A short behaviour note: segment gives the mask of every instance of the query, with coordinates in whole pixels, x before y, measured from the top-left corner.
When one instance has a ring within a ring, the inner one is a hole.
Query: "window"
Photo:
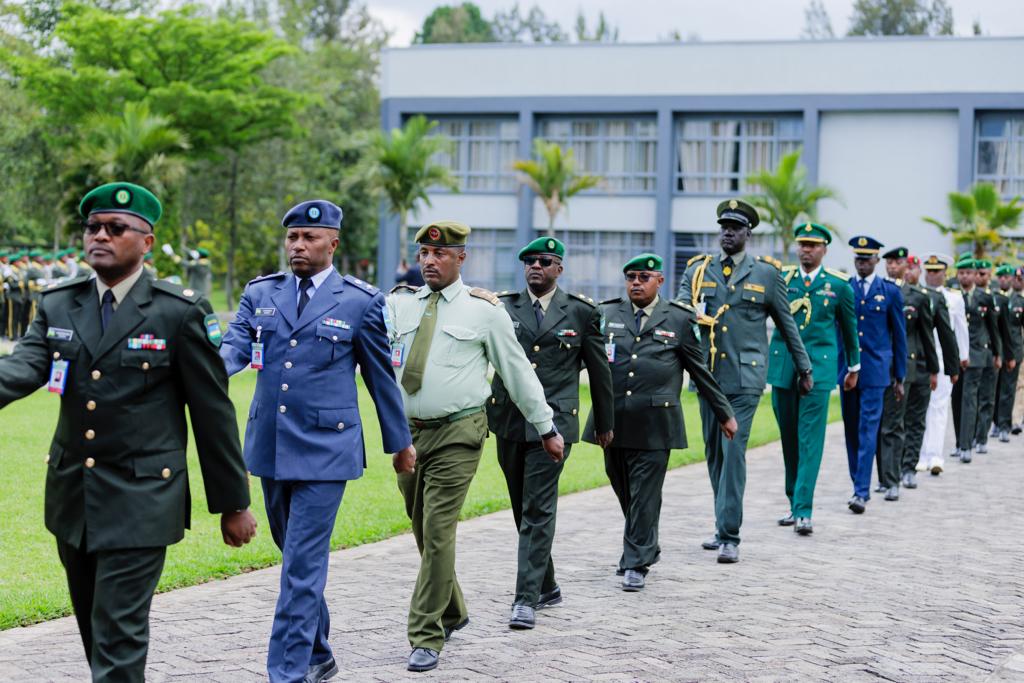
[[[473,228],[467,244],[467,258],[463,266],[461,275],[465,283],[471,286],[484,288],[495,292],[514,289],[519,287],[517,277],[523,266],[514,256],[518,251],[516,244],[516,234],[514,229]],[[408,263],[414,263],[419,245],[413,241],[420,226],[409,228]]]
[[[677,163],[676,191],[686,193],[731,194],[756,190],[745,181],[749,175],[765,170],[773,170],[784,155],[798,149],[803,141],[803,119],[798,116],[781,117],[721,118],[685,118],[677,122]]]
[[[559,286],[567,291],[581,293],[593,298],[597,301],[626,294],[622,267],[632,256],[653,249],[654,237],[652,232],[622,232],[558,231],[556,235],[566,246],[565,271],[559,279]],[[538,236],[547,235],[545,231],[539,231]]]
[[[538,136],[573,152],[578,172],[600,176],[603,180],[603,189],[624,192],[654,193],[656,181],[656,152],[657,138],[655,118],[551,118],[542,120],[538,123]]]
[[[434,161],[448,168],[457,181],[461,191],[491,192],[514,192],[517,188],[517,182],[512,163],[517,157],[519,125],[517,119],[489,118],[440,118],[434,132],[449,138],[452,144],[450,149],[435,155]]]
[[[975,180],[994,184],[1001,195],[1008,197],[1024,194],[1024,112],[1006,112],[1004,113],[990,113],[979,115],[977,120]]]

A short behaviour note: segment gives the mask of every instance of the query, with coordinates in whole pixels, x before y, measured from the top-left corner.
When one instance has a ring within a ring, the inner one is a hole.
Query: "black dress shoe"
[[[433,670],[438,666],[439,656],[438,652],[425,648],[414,648],[408,659],[407,670],[417,672],[421,672]]]
[[[980,443],[976,445],[975,452],[978,454],[988,454],[987,444]]]
[[[444,640],[447,642],[450,638],[454,632],[462,629],[466,627],[470,622],[468,617],[462,621],[458,623],[453,626],[444,626]]]
[[[889,501],[899,501],[899,486],[894,486],[887,489],[884,500]]]
[[[849,509],[856,514],[864,514],[866,507],[866,500],[860,497],[855,495],[848,502]]]
[[[784,517],[783,517],[778,520],[778,525],[783,526],[791,526],[795,524],[795,519],[791,513]]]
[[[739,561],[738,546],[734,543],[726,542],[721,545],[717,559],[717,563],[735,563]]]
[[[320,664],[310,665],[304,678],[302,683],[317,683],[328,680],[338,673],[338,669],[334,657]]]
[[[511,616],[509,622],[509,627],[518,630],[533,629],[535,626],[535,609],[525,604],[514,604],[512,608]]]
[[[960,450],[960,461],[965,464],[971,463],[973,458],[972,452],[970,449]]]
[[[1000,443],[1009,443],[1010,439],[1009,436],[1009,432],[1006,430],[1001,430],[998,436]]]
[[[563,601],[559,585],[555,587],[555,588],[548,592],[540,594],[538,601],[536,605],[536,609],[541,609],[559,604]]]
[[[993,425],[989,435],[991,437],[995,437],[999,435],[999,429],[997,426]]]
[[[1019,423],[1018,425],[1014,425],[1011,430],[1011,434],[1016,435],[1020,435],[1024,429]]]
[[[887,491],[888,489],[889,488],[880,483],[878,483],[874,489],[874,492],[878,493],[882,493]]]
[[[902,483],[903,486],[909,489],[916,489],[918,485],[916,478],[916,472],[907,472],[903,474]]]
[[[721,544],[717,537],[718,536],[712,536],[701,543],[702,548],[706,550],[718,550]]]
[[[801,535],[809,535],[813,533],[813,526],[810,518],[797,518],[795,526],[795,532]]]
[[[622,590],[628,592],[636,592],[642,590],[645,585],[645,577],[643,573],[634,569],[625,570],[622,582]]]

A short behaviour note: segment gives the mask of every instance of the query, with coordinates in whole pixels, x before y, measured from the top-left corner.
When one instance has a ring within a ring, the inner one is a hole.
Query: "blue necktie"
[[[107,328],[110,320],[114,312],[113,304],[115,300],[112,290],[109,289],[103,294],[101,306],[101,327],[104,332]]]
[[[536,321],[538,327],[539,329],[542,324],[544,317],[544,312],[540,300],[536,300],[533,305]]]

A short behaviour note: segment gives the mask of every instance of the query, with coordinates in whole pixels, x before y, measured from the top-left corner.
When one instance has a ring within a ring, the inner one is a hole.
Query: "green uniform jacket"
[[[969,298],[967,292],[960,291],[965,300],[965,308],[969,331],[970,348],[969,357],[969,367],[993,367],[993,355],[1001,355],[1001,346],[997,320],[998,316],[992,297],[980,288],[974,287]]]
[[[601,330],[601,312],[594,303],[581,295],[570,295],[556,288],[539,330],[528,291],[503,292],[498,295],[502,300],[515,328],[517,338],[543,386],[546,400],[554,412],[554,423],[567,444],[579,442],[579,374],[584,365],[587,369],[598,434],[612,430],[614,415],[611,372],[606,358]],[[501,377],[495,374],[487,412],[490,431],[505,439],[520,442],[539,441],[540,437],[512,401]]]
[[[704,363],[695,330],[695,312],[684,304],[660,299],[640,333],[636,333],[634,313],[629,299],[617,298],[602,302],[601,308],[605,318],[604,342],[614,346],[614,356],[610,362],[614,394],[614,448],[658,450],[688,447],[680,399],[683,383],[683,370],[687,371],[702,396],[709,401],[717,419],[722,423],[734,415],[730,404]],[[583,440],[595,444],[595,414],[592,410],[585,427]]]
[[[996,289],[985,290],[992,295],[996,306],[998,317],[998,326],[1000,341],[1004,357],[1004,361],[1011,358],[1019,358],[1021,353],[1020,344],[1013,334],[1010,307],[1010,297]]]
[[[943,373],[950,376],[960,375],[960,363],[958,343],[953,329],[946,299],[942,292],[931,288],[924,288],[930,299],[933,318],[934,328],[937,334],[942,355]],[[923,359],[917,359],[918,366],[923,365]]]
[[[715,378],[726,394],[761,394],[766,386],[768,363],[768,343],[766,320],[770,315],[779,330],[799,372],[811,370],[812,366],[790,308],[786,285],[778,266],[747,253],[727,281],[718,255],[702,255],[690,259],[676,299],[693,306],[702,314],[700,329],[705,356]],[[693,291],[698,269],[704,267],[704,273],[697,292]]]
[[[1021,292],[1013,291],[1010,296],[1008,306],[1010,325],[1010,335],[1014,342],[1016,351],[1015,359],[1020,362],[1024,356],[1024,296]]]
[[[837,329],[841,337],[848,365],[852,367],[860,364],[860,352],[853,291],[849,283],[849,277],[838,271],[822,268],[808,287],[796,266],[787,266],[782,270],[791,310],[805,348],[813,367],[814,390],[830,391],[836,386],[839,370],[839,359]],[[767,379],[772,386],[784,389],[795,389],[798,372],[778,327],[772,336],[769,348],[770,358]]]
[[[935,327],[931,298],[924,287],[903,283],[901,287],[904,303],[904,314],[906,321],[907,352],[908,356],[905,382],[922,381],[922,375],[939,374],[939,363],[934,341],[933,331]]]
[[[142,275],[122,302],[102,335],[96,280],[78,277],[44,292],[40,308],[28,332],[10,356],[0,359],[0,408],[31,393],[48,382],[53,358],[69,361],[58,423],[48,455],[45,500],[45,525],[59,539],[80,548],[84,538],[87,551],[163,546],[180,541],[190,521],[190,496],[186,463],[187,428],[184,407],[188,404],[210,512],[219,513],[247,508],[250,502],[247,477],[241,453],[235,412],[227,393],[227,375],[215,344],[209,340],[204,317],[211,312],[208,302],[196,296],[186,296],[180,287]],[[151,348],[136,348],[144,335],[152,335]]]

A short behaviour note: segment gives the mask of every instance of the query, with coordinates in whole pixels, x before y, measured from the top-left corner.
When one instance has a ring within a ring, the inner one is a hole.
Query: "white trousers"
[[[926,416],[926,426],[918,467],[929,468],[935,464],[944,465],[944,445],[947,432],[951,400],[952,384],[948,376],[940,373],[937,379],[937,387],[931,395]]]

